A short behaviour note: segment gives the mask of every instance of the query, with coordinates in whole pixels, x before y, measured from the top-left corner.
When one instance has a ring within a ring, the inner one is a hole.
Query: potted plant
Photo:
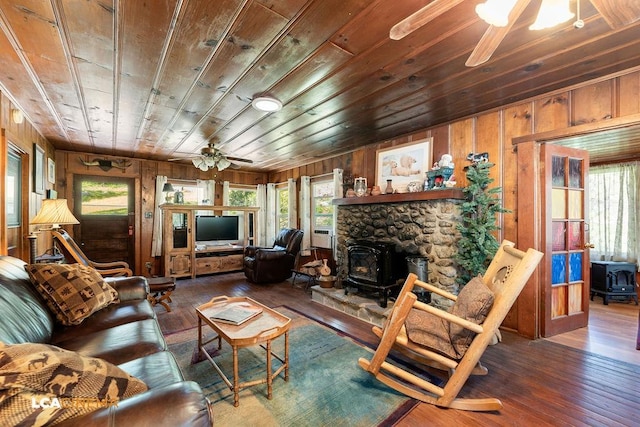
[[[502,207],[500,198],[496,195],[502,192],[501,187],[488,188],[494,179],[489,176],[490,168],[495,165],[487,161],[479,161],[465,168],[468,185],[463,189],[466,199],[461,208],[462,219],[457,228],[460,233],[460,238],[458,242],[458,253],[455,259],[458,265],[459,273],[457,279],[458,284],[463,286],[476,276],[483,275],[500,245],[493,233],[499,229],[496,216],[500,213],[511,212]]]

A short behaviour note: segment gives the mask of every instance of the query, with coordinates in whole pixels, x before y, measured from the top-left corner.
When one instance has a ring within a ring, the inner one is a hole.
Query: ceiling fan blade
[[[636,0],[590,0],[593,5],[611,28],[615,29],[623,27],[639,20],[640,18],[640,3]]]
[[[394,40],[399,40],[451,9],[463,1],[464,0],[435,0],[430,3],[392,27],[390,31],[389,37]]]
[[[229,156],[225,156],[228,160],[234,162],[238,162],[253,163],[253,161],[249,159],[240,158],[236,157]]]
[[[490,25],[464,65],[468,67],[474,67],[482,64],[489,60],[489,59],[498,47],[514,24],[515,22],[523,12],[530,2],[530,0],[518,0],[509,15],[508,24],[504,27],[498,27]]]

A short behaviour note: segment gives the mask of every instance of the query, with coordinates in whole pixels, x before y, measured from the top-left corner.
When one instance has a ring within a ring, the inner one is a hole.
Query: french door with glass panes
[[[541,182],[543,212],[541,216],[543,247],[546,255],[543,261],[543,278],[541,288],[541,335],[547,337],[586,326],[588,322],[590,285],[590,270],[588,232],[588,197],[587,178],[589,159],[586,151],[544,143],[541,147]]]

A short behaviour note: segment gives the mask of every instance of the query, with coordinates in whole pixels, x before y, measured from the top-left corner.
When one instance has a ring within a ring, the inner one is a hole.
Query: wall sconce
[[[79,224],[79,222],[71,212],[68,207],[66,199],[44,199],[40,210],[35,217],[31,220],[30,224],[42,226],[49,225],[51,228],[39,228],[36,232],[56,230],[62,225]],[[30,262],[35,264],[36,252],[36,240],[35,231],[28,236],[30,244]],[[54,255],[58,255],[58,250],[54,244],[50,254]]]
[[[11,117],[14,123],[19,124],[23,123],[24,119],[24,116],[22,111],[18,109],[12,109],[11,112]]]

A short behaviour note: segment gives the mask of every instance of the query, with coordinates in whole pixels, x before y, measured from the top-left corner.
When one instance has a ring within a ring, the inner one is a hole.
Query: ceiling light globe
[[[225,169],[231,165],[231,163],[228,159],[224,158],[222,158],[218,160],[217,165],[218,170],[221,171]]]
[[[531,30],[541,30],[553,27],[569,20],[576,15],[570,11],[569,0],[542,0],[541,5],[536,20],[529,28]]]
[[[270,97],[257,97],[253,99],[252,103],[252,107],[260,111],[268,112],[272,112],[279,111],[282,107],[282,103],[278,100],[274,98]]]
[[[484,3],[478,4],[475,9],[478,16],[487,23],[496,27],[505,27],[508,23],[509,14],[515,5],[516,0],[488,0]]]

